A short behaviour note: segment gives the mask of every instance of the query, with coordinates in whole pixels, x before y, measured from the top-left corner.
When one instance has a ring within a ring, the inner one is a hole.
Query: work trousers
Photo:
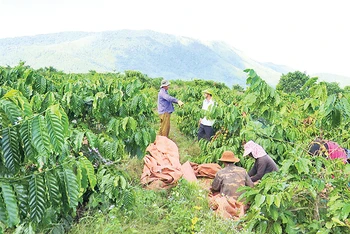
[[[170,128],[170,113],[166,113],[158,115],[160,116],[160,128],[158,134],[159,135],[168,137],[169,136]]]
[[[198,141],[202,138],[206,139],[206,140],[210,141],[212,136],[214,135],[214,130],[212,126],[205,126],[207,125],[200,124],[198,132]]]

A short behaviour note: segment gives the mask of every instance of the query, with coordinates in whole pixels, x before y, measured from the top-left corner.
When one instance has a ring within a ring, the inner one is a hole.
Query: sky
[[[317,73],[330,73],[339,75],[350,76],[349,58],[350,52],[350,17],[347,0],[214,0],[90,0],[0,0],[0,38],[27,36],[68,31],[80,31],[95,32],[124,29],[141,30],[145,29],[207,41],[220,40],[243,52],[247,56],[260,62],[272,62],[276,64],[285,65],[308,74]]]

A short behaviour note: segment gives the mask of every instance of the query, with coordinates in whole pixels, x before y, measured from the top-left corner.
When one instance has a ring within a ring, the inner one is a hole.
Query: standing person
[[[222,157],[218,160],[224,163],[224,168],[217,172],[213,181],[211,190],[215,192],[215,191],[219,191],[221,195],[222,194],[232,197],[237,200],[242,193],[236,191],[239,187],[244,186],[248,186],[253,187],[254,185],[251,179],[244,168],[234,165],[241,160],[236,157],[232,151],[224,151]]]
[[[202,119],[201,117],[199,121],[198,137],[198,141],[203,138],[209,141],[214,134],[213,123],[214,125],[214,120],[209,120],[205,115]],[[202,110],[207,111],[215,105],[215,103],[212,97],[213,93],[211,90],[207,89],[203,91],[205,99],[203,101]]]
[[[158,94],[158,113],[160,117],[160,124],[159,135],[168,137],[169,136],[170,126],[170,116],[173,111],[174,113],[174,110],[173,103],[177,103],[179,106],[183,106],[183,102],[173,97],[168,94],[168,90],[170,83],[170,82],[166,80],[162,80],[159,93]]]
[[[278,171],[278,168],[276,164],[273,160],[265,151],[261,146],[253,141],[248,141],[244,146],[244,152],[243,156],[252,155],[252,156],[255,160],[254,166],[253,167],[248,173],[248,174],[251,178],[253,182],[255,182],[259,180],[267,173],[274,171]]]

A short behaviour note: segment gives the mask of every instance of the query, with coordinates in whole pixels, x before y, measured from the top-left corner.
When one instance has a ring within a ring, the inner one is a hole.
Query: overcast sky
[[[350,54],[350,15],[347,0],[224,0],[216,0],[212,1],[202,0],[61,0],[0,0],[0,38],[26,36],[67,31],[86,31],[93,32],[124,29],[145,29],[203,40],[221,40],[240,50],[250,57],[261,62],[270,62],[286,65],[309,74],[321,72],[350,76],[349,58]]]

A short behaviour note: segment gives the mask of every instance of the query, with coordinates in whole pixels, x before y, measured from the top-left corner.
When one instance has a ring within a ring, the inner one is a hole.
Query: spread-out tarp
[[[155,142],[150,144],[146,149],[148,153],[144,158],[144,167],[143,172],[141,176],[141,183],[148,187],[154,188],[155,184],[161,188],[167,188],[177,182],[182,176],[189,181],[196,181],[197,177],[214,178],[217,171],[221,169],[220,165],[215,163],[199,164],[191,162],[187,162],[181,165],[179,158],[179,154],[177,145],[171,140],[166,137],[162,136],[157,136]]]
[[[195,173],[191,165],[191,162],[188,161],[183,164],[182,163],[181,169],[183,173],[183,178],[190,182],[198,181]]]
[[[216,163],[199,164],[190,162],[192,163],[190,163],[194,171],[196,176],[198,177],[215,178],[215,174],[221,169],[222,169],[220,165]]]
[[[221,195],[223,194],[218,194],[214,195],[210,195],[209,198],[209,204],[211,208],[212,209],[220,216],[224,218],[228,218],[232,219],[237,220],[245,214],[245,206],[242,202],[238,202],[237,200],[232,197],[226,196]]]
[[[144,165],[143,172],[141,176],[141,183],[147,187],[152,189],[161,188],[167,188],[172,186],[180,179],[183,174],[181,169],[181,165],[179,159],[179,155],[178,148],[175,143],[166,137],[162,136],[157,136],[155,142],[150,144],[146,149],[149,154],[145,155],[144,160]]]

